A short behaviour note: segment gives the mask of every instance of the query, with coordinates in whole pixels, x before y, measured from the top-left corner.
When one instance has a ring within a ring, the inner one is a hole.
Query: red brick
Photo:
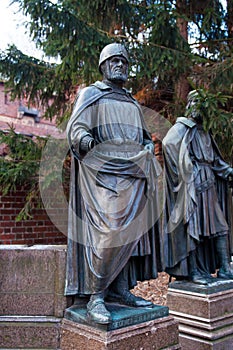
[[[14,208],[22,210],[21,209],[23,208],[24,204],[24,202],[19,203],[15,202],[13,203],[12,203],[11,207]]]
[[[43,213],[45,214],[35,215],[34,216],[34,220],[37,220],[42,221],[47,220],[48,217],[47,214]]]
[[[32,220],[26,220],[28,221],[25,220],[23,221],[21,221],[24,227],[31,227],[36,226],[36,221]]]
[[[30,239],[28,238],[33,239],[39,238],[38,237],[37,233],[33,232],[29,233],[25,233],[24,236],[25,239]]]
[[[18,239],[16,240],[12,240],[12,243],[10,244],[23,244],[21,245],[27,244],[27,240],[23,239]]]
[[[24,238],[24,234],[20,233],[16,233],[15,235],[15,239],[19,240]]]
[[[15,226],[18,227],[24,226],[23,225],[22,221],[17,221],[16,223],[15,221]]]
[[[56,232],[47,232],[43,235],[46,237],[57,237],[58,233]]]
[[[12,225],[12,221],[2,221],[1,223],[1,227],[11,227]]]
[[[43,238],[41,239],[37,238],[39,239],[35,239],[34,242],[36,244],[40,244],[45,243],[47,242],[44,242]]]
[[[2,217],[2,220],[8,221],[12,219],[12,217],[8,215],[6,217],[6,215]]]
[[[8,202],[6,203],[11,202],[12,202],[13,198],[10,196],[2,196],[1,199],[2,204],[3,203]]]
[[[4,228],[4,232],[6,233],[10,233],[11,232],[11,228]]]
[[[4,214],[7,215],[15,215],[16,214],[16,210],[14,209],[8,208],[10,209],[3,209],[1,210],[1,214],[4,215]]]
[[[3,203],[2,206],[4,208],[11,208],[12,206],[12,202],[8,203]]]
[[[35,232],[41,233],[42,231],[42,233],[47,229],[43,226],[38,226],[40,227],[35,227],[34,229],[34,233]]]
[[[26,230],[22,227],[13,227],[12,230],[12,232],[17,233],[21,233],[25,231]]]
[[[45,226],[53,226],[53,223],[51,221],[47,220],[44,222]]]
[[[2,234],[1,236],[0,234],[0,239],[5,241],[6,240],[10,240],[15,239],[15,235],[13,234]]]

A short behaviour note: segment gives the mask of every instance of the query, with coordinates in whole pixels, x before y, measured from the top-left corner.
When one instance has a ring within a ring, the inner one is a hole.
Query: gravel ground
[[[170,277],[167,273],[163,272],[162,272],[158,274],[158,278],[156,279],[151,280],[142,282],[138,282],[138,284],[134,289],[132,292],[136,295],[144,298],[145,299],[149,300],[156,304],[162,305],[166,305],[167,291],[168,290],[169,278]]]

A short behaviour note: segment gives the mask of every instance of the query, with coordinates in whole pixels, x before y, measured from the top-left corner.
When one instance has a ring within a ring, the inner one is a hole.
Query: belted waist
[[[212,164],[212,162],[201,161],[197,161],[198,165],[202,165],[211,166]]]
[[[200,193],[205,191],[214,186],[215,182],[214,179],[210,178],[211,179],[208,179],[200,184],[199,184],[196,186],[195,187],[197,193]]]
[[[95,146],[97,151],[100,152],[135,152],[137,153],[143,150],[144,148],[144,146],[143,145],[131,143],[127,144],[128,143],[120,144],[101,143]]]

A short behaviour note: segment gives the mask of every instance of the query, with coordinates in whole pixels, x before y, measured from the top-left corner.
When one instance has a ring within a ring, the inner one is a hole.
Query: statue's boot
[[[110,286],[108,292],[106,300],[109,301],[122,304],[133,307],[149,307],[153,306],[153,303],[140,297],[138,297],[133,294],[129,291],[128,280],[128,263],[119,274]]]
[[[115,292],[111,290],[109,292],[107,296],[107,301],[118,303],[129,306],[134,307],[152,307],[153,305],[153,303],[140,297],[136,296],[126,289],[124,289],[118,292]]]
[[[219,270],[217,274],[218,279],[219,278],[226,279],[233,279],[233,272],[230,267],[230,263],[229,261],[230,259],[228,247],[228,239],[227,235],[225,235],[223,236],[217,237],[215,243],[217,253],[219,261]]]
[[[197,268],[196,257],[196,251],[191,251],[188,258],[189,277],[189,280],[195,284],[206,285],[209,283],[209,279],[205,276],[200,273]]]
[[[104,293],[99,293],[95,295],[91,295],[90,300],[87,304],[87,317],[89,320],[99,324],[107,324],[112,322],[110,321],[112,321],[110,312],[107,310],[104,301]]]

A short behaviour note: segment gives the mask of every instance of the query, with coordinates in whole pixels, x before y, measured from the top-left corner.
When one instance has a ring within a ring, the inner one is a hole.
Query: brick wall
[[[27,192],[24,188],[20,188],[16,191],[4,196],[0,192],[0,244],[26,244],[30,245],[37,244],[66,244],[66,236],[57,229],[51,221],[44,208],[37,208],[37,205],[32,211],[32,218],[27,220],[17,221],[16,218],[20,211],[23,207],[26,199]]]

